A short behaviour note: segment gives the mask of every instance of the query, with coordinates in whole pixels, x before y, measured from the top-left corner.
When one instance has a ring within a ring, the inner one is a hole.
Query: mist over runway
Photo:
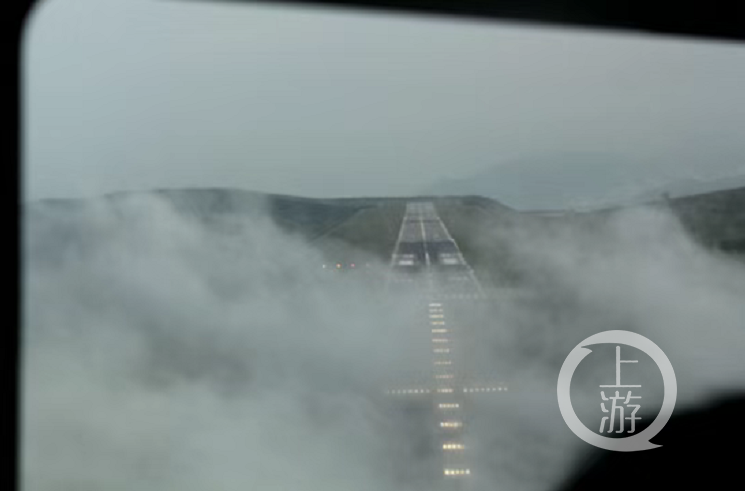
[[[22,488],[28,491],[137,488],[144,490],[259,489],[368,490],[499,489],[542,491],[555,489],[584,457],[587,448],[562,422],[556,403],[556,376],[566,354],[590,333],[616,328],[634,330],[654,340],[669,356],[679,380],[679,408],[697,407],[725,392],[743,389],[745,366],[738,351],[745,341],[742,325],[745,272],[737,255],[710,248],[690,230],[713,236],[718,229],[689,226],[667,208],[654,207],[603,214],[544,217],[517,213],[492,201],[471,198],[323,200],[267,196],[227,190],[187,190],[119,195],[95,200],[37,202],[23,209]],[[601,363],[576,373],[573,384],[604,384],[609,374]],[[574,393],[589,422],[601,412],[595,391]],[[642,382],[655,391],[654,377]]]

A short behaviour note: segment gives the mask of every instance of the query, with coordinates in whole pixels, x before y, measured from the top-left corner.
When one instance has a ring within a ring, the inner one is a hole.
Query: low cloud
[[[343,275],[322,271],[323,255],[300,237],[283,233],[262,213],[229,217],[207,224],[178,212],[157,198],[140,194],[117,203],[91,202],[75,210],[39,206],[24,217],[24,322],[22,349],[22,485],[28,491],[98,489],[189,490],[208,489],[433,489],[436,452],[414,442],[427,442],[427,412],[383,397],[383,390],[427,374],[427,353],[412,348],[422,343],[411,327],[423,316],[413,291],[391,298],[366,274]],[[467,438],[474,469],[473,489],[551,490],[558,485],[588,448],[563,424],[556,402],[555,385],[561,363],[572,348],[589,335],[609,329],[627,329],[648,336],[665,351],[678,375],[679,407],[695,406],[722,392],[745,389],[745,364],[737,349],[745,344],[745,268],[741,262],[707,251],[692,241],[676,220],[661,210],[626,211],[598,223],[555,226],[518,225],[479,233],[483,248],[499,243],[522,268],[524,281],[519,288],[492,291],[494,299],[458,315],[470,334],[464,336],[470,370],[483,379],[509,383],[511,392],[473,400]],[[580,369],[574,382],[591,388],[577,392],[583,403],[599,412],[597,386],[608,374]],[[373,263],[372,271],[384,271],[388,263]]]
[[[396,462],[390,448],[407,436],[393,432],[381,394],[391,380],[417,368],[406,356],[399,326],[412,314],[405,298],[387,303],[362,275],[341,278],[323,272],[321,254],[297,237],[286,235],[264,217],[233,217],[229,227],[209,227],[174,211],[165,201],[139,195],[116,205],[92,203],[73,212],[40,208],[26,221],[24,279],[22,478],[25,489],[205,489],[284,489],[301,486],[307,489],[357,489],[406,488],[395,473]]]

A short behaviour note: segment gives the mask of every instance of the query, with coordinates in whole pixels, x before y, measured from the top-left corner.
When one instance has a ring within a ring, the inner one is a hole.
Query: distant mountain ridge
[[[745,175],[736,175],[731,177],[708,180],[703,180],[690,178],[672,181],[666,185],[657,187],[640,193],[629,200],[629,204],[637,204],[657,199],[666,194],[671,198],[690,196],[745,187]]]
[[[745,174],[735,174],[729,177],[703,178],[682,178],[669,180],[659,177],[641,179],[637,176],[649,175],[642,164],[625,161],[616,155],[593,152],[578,152],[516,159],[488,168],[464,178],[443,178],[422,190],[423,194],[443,196],[479,195],[497,200],[520,211],[576,209],[594,209],[617,205],[631,205],[660,199],[666,192],[671,198],[706,193],[714,191],[745,187]]]

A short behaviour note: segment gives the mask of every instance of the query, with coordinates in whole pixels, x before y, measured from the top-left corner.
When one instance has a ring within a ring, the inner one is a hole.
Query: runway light
[[[451,443],[445,443],[447,444],[443,444],[443,449],[446,450],[462,450],[465,448],[463,444]]]
[[[452,363],[453,362],[448,360],[446,361],[436,361],[435,360],[434,365],[451,365]]]
[[[434,325],[445,325],[445,322],[443,321],[431,321],[431,324]]]
[[[451,388],[438,388],[437,391],[439,393],[452,393],[453,391],[453,389]]]
[[[341,264],[339,263],[337,263],[336,266],[337,269],[340,269],[341,268]]]
[[[458,428],[462,426],[462,422],[458,421],[445,421],[440,423],[440,426],[444,428]]]
[[[430,303],[429,306],[434,307],[440,307],[441,305],[441,303]]]
[[[444,469],[444,474],[448,476],[470,475],[470,469]]]
[[[432,342],[437,343],[447,343],[449,342],[448,339],[444,338],[434,338],[433,337]]]
[[[436,348],[432,350],[435,353],[449,353],[451,349],[447,348]]]
[[[457,403],[442,403],[437,406],[441,409],[452,409],[459,408],[459,404]]]
[[[429,317],[432,318],[444,318],[444,315],[442,314],[430,314]]]

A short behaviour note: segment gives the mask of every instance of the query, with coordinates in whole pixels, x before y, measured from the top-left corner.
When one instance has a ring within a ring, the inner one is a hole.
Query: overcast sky
[[[24,48],[24,185],[25,199],[96,195],[115,190],[194,186],[225,186],[309,196],[397,195],[415,193],[444,178],[461,178],[514,159],[540,156],[544,172],[546,155],[601,151],[642,178],[658,174],[718,175],[741,171],[745,152],[745,47],[720,42],[683,40],[406,16],[269,6],[240,6],[203,2],[140,0],[54,0],[40,3],[27,26]],[[525,167],[526,179],[539,170]]]

